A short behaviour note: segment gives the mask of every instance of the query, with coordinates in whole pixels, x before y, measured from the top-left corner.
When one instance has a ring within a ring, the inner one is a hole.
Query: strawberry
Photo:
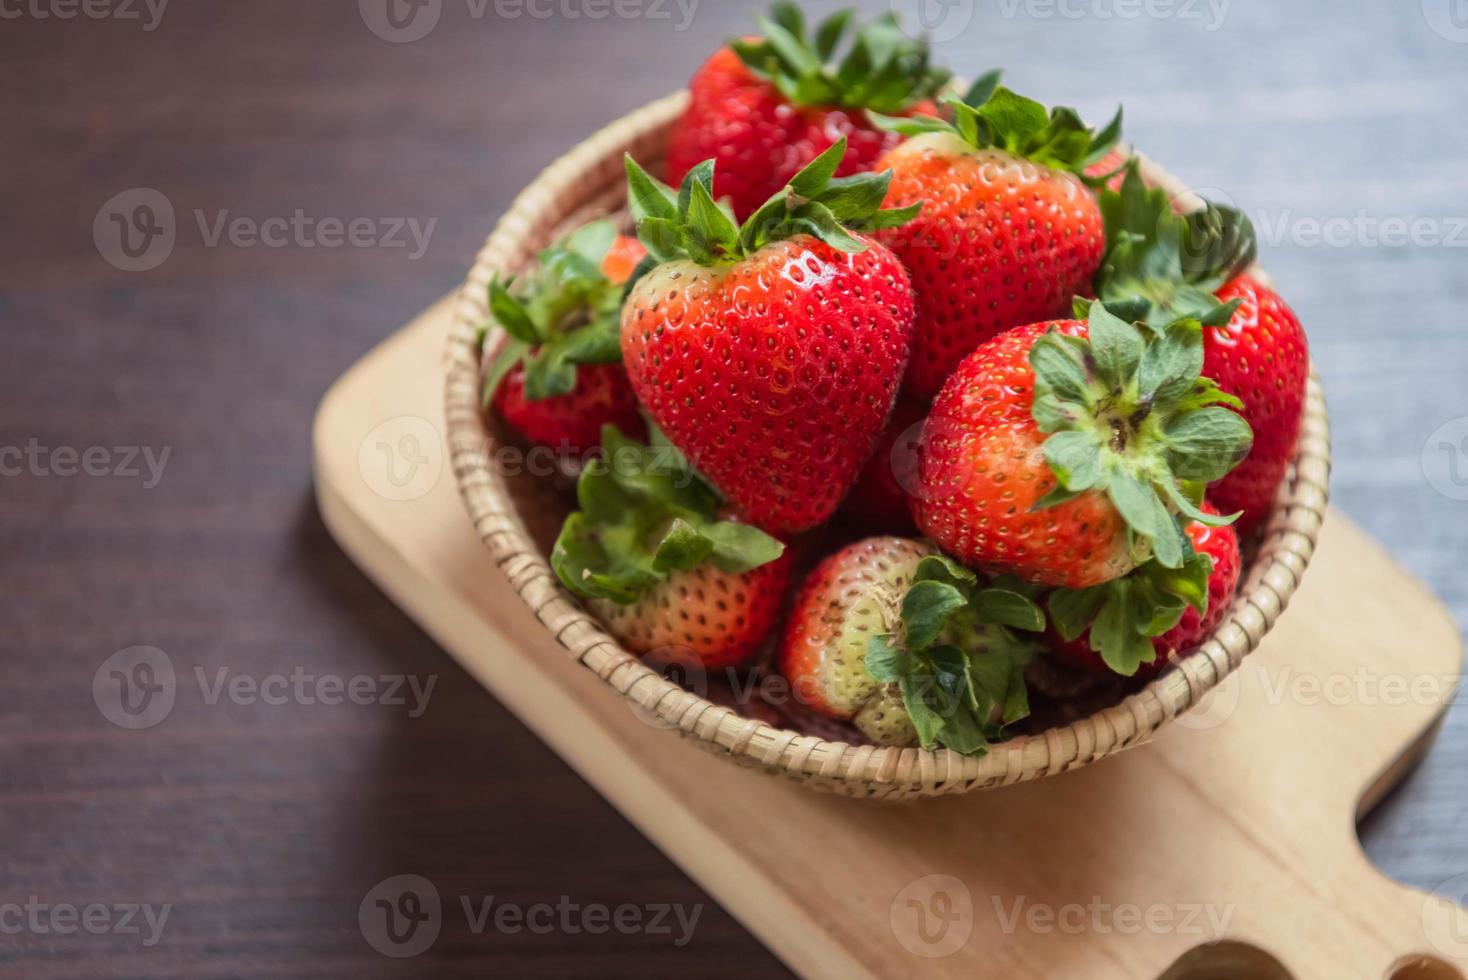
[[[781,649],[781,665],[796,700],[819,714],[850,721],[877,744],[931,748],[940,743],[965,755],[979,753],[1009,725],[1029,714],[1023,673],[1038,645],[1014,632],[1043,630],[1044,615],[1024,591],[989,586],[924,543],[895,537],[876,537],[857,542],[824,559],[808,577],[793,608]]]
[[[1205,334],[1205,371],[1217,380],[1221,389],[1237,396],[1242,403],[1241,412],[1255,432],[1254,448],[1240,465],[1211,488],[1209,494],[1224,509],[1243,512],[1239,523],[1241,534],[1259,527],[1272,512],[1276,494],[1288,470],[1302,426],[1309,369],[1308,343],[1300,320],[1280,296],[1251,275],[1240,275],[1224,285],[1215,295],[1224,304],[1240,303],[1226,324],[1209,328]]]
[[[832,514],[854,481],[888,419],[909,354],[914,303],[905,271],[892,253],[856,229],[873,230],[907,221],[916,210],[879,211],[890,175],[868,175],[830,180],[846,148],[844,139],[816,159],[741,227],[712,199],[713,163],[709,160],[691,172],[676,195],[627,159],[632,211],[656,265],[636,282],[623,310],[621,333],[622,352],[634,389],[649,415],[745,519],[771,532],[797,532],[818,525]]]
[[[1193,521],[1185,529],[1195,554],[1179,575],[1152,560],[1123,578],[1081,592],[1056,591],[1047,599],[1058,640],[1054,649],[1073,664],[1093,672],[1155,677],[1178,655],[1185,654],[1207,638],[1223,618],[1234,595],[1242,568],[1237,532],[1231,527],[1213,527]],[[1219,512],[1206,501],[1201,510],[1213,516]],[[1151,610],[1147,617],[1137,616],[1135,609]]]
[[[877,166],[895,171],[887,203],[892,208],[926,200],[922,213],[912,224],[879,237],[899,255],[911,274],[918,301],[918,320],[906,390],[915,397],[932,398],[958,363],[983,342],[1012,327],[1064,316],[1075,296],[1087,287],[1105,251],[1105,232],[1097,201],[1078,174],[1104,157],[1120,137],[1120,114],[1100,136],[1087,129],[1072,109],[1051,110],[998,86],[993,72],[974,85],[966,99],[946,98],[955,122],[926,118],[876,120],[882,125],[913,137],[883,156]]]
[[[1240,533],[1247,533],[1268,517],[1291,460],[1302,423],[1309,368],[1308,343],[1299,319],[1279,295],[1246,271],[1257,255],[1255,232],[1248,218],[1235,209],[1212,204],[1190,215],[1176,215],[1165,192],[1146,189],[1134,166],[1119,191],[1101,195],[1110,239],[1107,256],[1096,278],[1097,295],[1158,327],[1181,316],[1201,316],[1208,325],[1204,335],[1204,373],[1241,402],[1239,410],[1255,432],[1252,452],[1237,468],[1210,489],[1209,496],[1222,509],[1241,512]]]
[[[705,671],[740,666],[750,659],[777,622],[790,576],[790,557],[786,557],[739,574],[726,572],[707,564],[685,571],[671,572],[667,579],[651,587],[629,606],[605,599],[592,599],[587,603],[609,631],[634,653],[643,654],[671,651],[689,651]]]
[[[617,235],[603,258],[601,265],[602,274],[609,280],[618,285],[624,285],[632,279],[639,265],[647,255],[646,247],[635,236]]]
[[[489,285],[489,309],[506,336],[485,367],[484,400],[527,439],[579,455],[597,446],[603,425],[612,423],[637,436],[644,431],[636,400],[620,362],[618,330],[622,288],[644,251],[639,241],[619,235],[610,221],[597,221],[580,228],[561,243],[540,253],[536,274],[513,293],[496,279]]]
[[[1089,306],[1088,320],[1057,321],[1013,329],[977,348],[948,379],[925,426],[914,515],[925,534],[963,563],[992,572],[1007,572],[1037,584],[1083,589],[1121,577],[1151,556],[1167,570],[1180,570],[1192,552],[1181,523],[1189,519],[1213,526],[1229,520],[1200,510],[1201,486],[1222,476],[1247,453],[1251,439],[1246,421],[1223,406],[1240,404],[1201,374],[1203,325],[1196,319],[1180,320],[1159,334],[1123,321],[1098,302]]]
[[[492,404],[496,412],[531,442],[555,448],[576,458],[597,445],[600,426],[608,423],[615,424],[634,434],[643,434],[643,424],[624,371],[617,364],[587,364],[578,366],[575,386],[563,395],[532,398],[528,394],[525,368],[515,366],[496,389]]]
[[[830,64],[851,24],[852,10],[840,11],[820,25],[809,39],[801,12],[791,3],[777,3],[760,23],[764,36],[739,40],[716,52],[691,80],[689,105],[670,133],[667,176],[676,185],[697,165],[712,157],[717,165],[716,197],[728,197],[741,220],[784,186],[795,174],[841,138],[848,139],[849,151],[837,173],[840,177],[871,170],[877,159],[901,138],[873,127],[862,110],[871,109],[893,115],[937,112],[931,97],[947,82],[950,73],[930,66],[928,44],[904,35],[891,14],[866,25],[856,33],[848,55],[837,65]]]
[[[917,464],[922,422],[927,413],[923,403],[899,397],[891,417],[872,454],[842,506],[842,514],[868,533],[909,533],[915,529],[908,502],[908,491],[917,487]]]
[[[1128,151],[1118,147],[1111,150],[1100,160],[1084,168],[1083,175],[1092,182],[1101,181],[1105,187],[1118,191],[1123,181],[1127,164],[1131,158]]]
[[[792,563],[782,543],[750,525],[728,520],[717,492],[688,467],[686,460],[655,431],[650,447],[624,437],[613,425],[605,427],[602,453],[584,465],[576,490],[581,509],[568,517],[552,550],[551,565],[568,590],[584,599],[611,633],[640,655],[674,648],[690,650],[707,669],[735,666],[747,660],[776,624]]]

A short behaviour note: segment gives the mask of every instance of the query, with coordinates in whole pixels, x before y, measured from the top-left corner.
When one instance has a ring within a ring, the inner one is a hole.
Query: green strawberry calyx
[[[1104,493],[1126,523],[1133,556],[1138,563],[1152,556],[1164,569],[1181,570],[1194,552],[1184,529],[1188,520],[1223,527],[1238,518],[1205,513],[1200,506],[1204,487],[1228,474],[1250,452],[1253,436],[1249,424],[1235,410],[1243,405],[1203,375],[1203,324],[1196,318],[1179,320],[1158,331],[1125,321],[1100,302],[1078,301],[1077,316],[1087,319],[1087,337],[1072,337],[1051,329],[1034,344],[1028,358],[1036,376],[1031,416],[1047,438],[1042,450],[1058,485],[1034,506],[1035,511],[1054,507],[1087,493]]]
[[[1064,106],[1050,109],[999,84],[1000,73],[994,70],[977,80],[965,96],[948,95],[940,103],[952,113],[952,121],[931,117],[891,117],[869,112],[870,119],[877,127],[912,137],[928,133],[948,133],[977,150],[996,149],[1053,169],[1074,173],[1091,184],[1104,178],[1086,178],[1084,170],[1103,159],[1120,142],[1123,116],[1120,108],[1110,123],[1099,132],[1087,126],[1075,110]]]
[[[647,266],[686,258],[705,266],[736,264],[771,243],[807,234],[845,253],[861,253],[869,246],[854,233],[902,226],[918,214],[922,204],[887,211],[882,208],[892,177],[891,171],[834,178],[848,145],[844,137],[800,171],[740,226],[726,203],[713,200],[714,160],[705,161],[689,171],[677,192],[648,175],[630,156],[625,157],[630,205],[640,239],[649,251]]]
[[[1003,729],[1029,716],[1029,703],[1023,674],[1039,648],[1038,639],[1021,634],[1043,631],[1046,620],[1030,586],[1005,580],[990,585],[973,572],[945,557],[934,555],[921,559],[911,585],[901,599],[899,628],[894,633],[870,638],[865,660],[866,672],[879,684],[896,685],[924,750],[940,744],[964,755],[983,754],[991,741],[1001,737]]]
[[[667,579],[672,572],[692,569],[708,564],[727,573],[740,574],[775,560],[783,554],[784,544],[754,526],[719,518],[724,501],[654,426],[648,446],[626,437],[613,425],[603,427],[602,452],[585,463],[576,490],[580,509],[567,517],[551,553],[551,565],[566,588],[580,597],[608,599],[623,605],[634,603],[649,588]]]
[[[842,9],[820,23],[808,37],[804,16],[794,3],[773,3],[769,17],[758,19],[763,37],[734,40],[729,46],[753,73],[774,85],[786,99],[797,106],[867,108],[886,113],[901,113],[934,96],[949,82],[951,72],[932,65],[930,43],[904,33],[895,14],[887,14],[857,28],[846,55],[838,62],[834,60],[853,23],[853,10]]]
[[[507,375],[519,364],[525,367],[525,398],[536,401],[568,394],[577,386],[577,365],[615,363],[621,360],[619,329],[623,289],[602,274],[601,263],[618,235],[612,221],[593,221],[539,254],[535,273],[518,284],[493,278],[488,288],[491,322],[502,329],[507,337],[485,372],[482,400],[487,406]],[[482,347],[489,325],[481,330],[479,341]]]
[[[1131,678],[1143,664],[1153,664],[1159,654],[1151,641],[1176,627],[1189,606],[1201,616],[1207,615],[1213,561],[1210,555],[1193,552],[1178,569],[1171,569],[1154,559],[1118,579],[1085,589],[1057,589],[1050,594],[1046,603],[1054,629],[1069,643],[1087,634],[1088,644],[1113,672]]]
[[[1098,297],[1118,311],[1157,329],[1183,317],[1196,317],[1210,327],[1226,324],[1237,308],[1237,302],[1221,305],[1214,294],[1222,285],[1252,266],[1257,257],[1257,235],[1250,219],[1237,209],[1205,201],[1205,208],[1185,215],[1178,214],[1167,191],[1146,186],[1135,159],[1128,166],[1119,190],[1101,190],[1098,201],[1105,221],[1108,248],[1093,283]]]

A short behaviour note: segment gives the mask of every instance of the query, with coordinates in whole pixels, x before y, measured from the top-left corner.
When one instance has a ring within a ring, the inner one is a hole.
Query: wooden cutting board
[[[480,545],[459,503],[443,444],[441,368],[449,305],[441,301],[354,366],[327,394],[314,425],[319,506],[332,533],[356,562],[470,672],[799,974],[814,977],[951,977],[1209,980],[1463,980],[1468,962],[1468,911],[1390,882],[1368,863],[1357,842],[1355,822],[1424,753],[1462,669],[1460,635],[1440,605],[1343,517],[1333,513],[1302,589],[1260,651],[1201,707],[1140,748],[1082,771],[997,791],[900,805],[878,805],[828,796],[730,764],[654,727],[567,655],[518,599]],[[1467,875],[1442,889],[1461,901],[1468,892]]]

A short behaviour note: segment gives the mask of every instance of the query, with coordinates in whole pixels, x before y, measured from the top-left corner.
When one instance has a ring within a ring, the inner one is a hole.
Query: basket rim
[[[449,455],[462,500],[481,539],[518,594],[567,651],[633,705],[686,736],[732,759],[845,795],[890,798],[938,796],[1012,784],[1076,769],[1144,742],[1220,684],[1253,652],[1288,604],[1310,562],[1326,511],[1330,465],[1329,421],[1322,389],[1312,364],[1303,423],[1292,467],[1230,610],[1209,638],[1147,685],[1110,706],[1071,723],[996,744],[983,756],[964,756],[950,750],[885,747],[826,740],[739,715],[663,678],[618,644],[562,585],[531,539],[486,451],[495,443],[480,407],[478,331],[488,318],[485,296],[491,275],[512,272],[548,241],[553,229],[578,210],[619,207],[623,152],[645,159],[660,153],[661,135],[687,104],[682,90],[648,104],[609,124],[553,162],[517,197],[481,248],[456,298],[447,350],[445,406]],[[1185,201],[1190,193],[1182,183],[1144,159],[1147,175]]]

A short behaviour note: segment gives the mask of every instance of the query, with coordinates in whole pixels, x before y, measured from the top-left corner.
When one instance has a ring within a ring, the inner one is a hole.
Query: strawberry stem
[[[1034,587],[1006,580],[991,584],[945,556],[928,556],[919,563],[912,583],[902,597],[897,627],[892,633],[870,639],[864,663],[868,674],[879,683],[896,686],[924,750],[941,744],[964,755],[980,755],[1005,729],[1030,713],[1023,672],[1039,649],[1035,638],[1023,634],[1043,631],[1046,617],[1033,599]]]
[[[1107,252],[1093,282],[1097,296],[1114,309],[1124,308],[1131,317],[1158,329],[1181,318],[1194,317],[1208,326],[1226,324],[1236,307],[1221,306],[1214,294],[1226,282],[1248,269],[1257,258],[1257,237],[1252,223],[1240,210],[1207,202],[1203,210],[1186,215],[1177,214],[1166,190],[1146,187],[1136,160],[1130,162],[1119,190],[1103,190],[1098,197],[1107,232]]]
[[[922,204],[888,210],[881,208],[893,175],[891,170],[879,174],[865,173],[842,178],[834,177],[848,146],[844,137],[809,163],[739,227],[728,204],[713,199],[714,160],[706,160],[688,172],[677,192],[649,175],[629,154],[625,159],[629,201],[639,236],[653,259],[659,263],[685,259],[708,267],[737,263],[770,243],[808,234],[841,251],[860,254],[869,246],[856,233],[901,226],[918,215]]]
[[[858,28],[846,56],[837,63],[832,60],[852,27],[853,10],[840,10],[818,25],[814,34],[807,38],[804,16],[795,4],[780,1],[772,6],[770,16],[759,18],[761,38],[732,40],[730,47],[753,73],[774,85],[787,100],[798,106],[870,109],[885,113],[901,113],[934,96],[950,81],[951,72],[932,65],[930,43],[904,33],[895,14],[888,13]]]
[[[578,481],[577,494],[580,509],[568,517],[550,554],[552,567],[568,590],[584,598],[603,598],[627,605],[674,572],[709,564],[727,573],[746,572],[781,557],[785,545],[752,525],[719,519],[723,499],[654,428],[650,446],[625,437],[614,425],[603,428],[602,454],[588,461]]]
[[[1202,487],[1225,476],[1247,455],[1253,440],[1249,424],[1233,410],[1241,404],[1203,376],[1202,321],[1182,319],[1156,331],[1127,322],[1098,302],[1089,305],[1087,338],[1073,337],[1053,330],[1037,340],[1029,355],[1036,381],[1031,413],[1041,431],[1050,435],[1042,447],[1057,487],[1035,504],[1036,511],[1053,507],[1087,493],[1105,493],[1127,524],[1136,552],[1151,554],[1165,569],[1181,569],[1193,555],[1184,527],[1188,520],[1221,527],[1237,518],[1205,514],[1200,506]]]
[[[601,265],[617,234],[612,221],[589,222],[538,255],[536,273],[519,283],[492,280],[488,288],[488,304],[492,321],[508,336],[486,372],[481,400],[487,406],[506,376],[519,364],[525,367],[525,397],[532,402],[569,394],[577,384],[577,365],[615,363],[621,360],[619,335],[622,288],[603,275]]]
[[[983,76],[963,98],[951,94],[940,101],[952,114],[952,122],[928,117],[892,117],[869,111],[870,121],[880,128],[910,136],[939,132],[951,134],[975,149],[997,149],[1044,166],[1081,175],[1086,168],[1102,159],[1120,142],[1123,116],[1121,108],[1101,132],[1088,128],[1075,110],[1064,106],[1047,110],[1045,106],[998,84],[998,72]]]
[[[1174,628],[1190,605],[1201,617],[1207,613],[1213,559],[1205,554],[1192,553],[1178,569],[1169,569],[1154,559],[1118,579],[1085,589],[1057,589],[1048,596],[1047,606],[1052,624],[1066,642],[1074,641],[1089,631],[1088,644],[1113,672],[1123,676],[1133,677],[1143,664],[1154,664],[1158,653],[1151,641]]]

